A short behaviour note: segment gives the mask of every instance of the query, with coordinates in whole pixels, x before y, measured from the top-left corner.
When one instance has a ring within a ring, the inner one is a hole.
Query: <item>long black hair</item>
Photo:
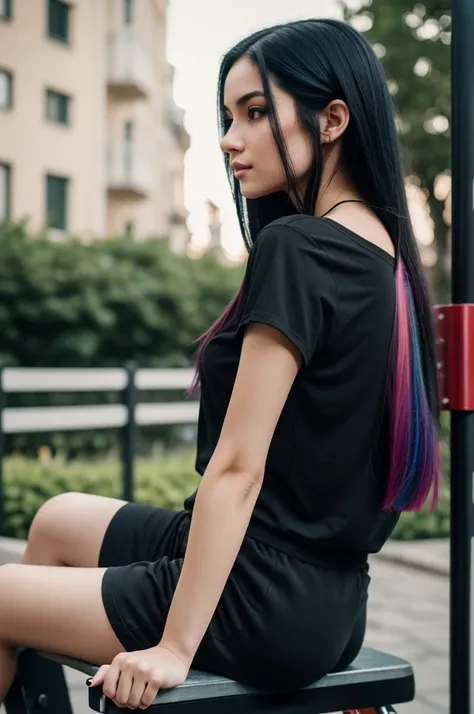
[[[249,253],[259,232],[273,220],[291,213],[314,215],[320,189],[323,164],[318,113],[334,100],[343,100],[349,108],[350,120],[342,137],[341,164],[350,177],[358,194],[372,209],[384,225],[394,242],[396,254],[396,315],[387,406],[391,414],[392,455],[385,508],[419,509],[434,486],[434,503],[437,498],[439,463],[439,405],[437,393],[433,322],[429,295],[409,214],[394,111],[383,68],[367,40],[350,25],[333,19],[308,19],[262,29],[242,40],[225,54],[220,65],[218,84],[218,122],[221,138],[225,134],[224,93],[225,80],[233,64],[244,55],[253,61],[260,73],[270,123],[287,181],[288,190],[253,199],[243,197],[230,165],[229,155],[225,152],[224,159],[244,241]],[[278,121],[270,85],[271,81],[292,96],[300,124],[311,140],[314,158],[304,195],[300,192]],[[196,372],[191,392],[195,392],[199,383],[199,367],[202,351],[213,336],[222,330],[241,308],[244,298],[243,284],[219,319],[199,338],[200,344],[196,354]]]

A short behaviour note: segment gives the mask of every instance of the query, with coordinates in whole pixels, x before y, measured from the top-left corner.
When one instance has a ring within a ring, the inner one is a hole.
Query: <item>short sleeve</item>
[[[251,322],[267,324],[281,331],[299,349],[306,367],[330,331],[336,310],[336,293],[335,284],[326,252],[318,246],[317,238],[287,224],[275,222],[266,227],[257,237],[249,259],[244,286],[245,293],[243,312],[238,331]]]

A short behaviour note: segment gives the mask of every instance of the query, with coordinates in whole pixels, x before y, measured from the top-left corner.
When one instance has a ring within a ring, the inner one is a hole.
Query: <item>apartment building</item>
[[[167,62],[165,54],[167,0],[0,0],[0,219],[27,217],[33,231],[48,226],[52,237],[72,233],[89,240],[108,235],[129,234],[139,239],[155,236],[167,236],[176,251],[184,249],[189,239],[183,189],[183,160],[190,141],[183,124],[183,112],[174,103],[172,97],[173,70]]]

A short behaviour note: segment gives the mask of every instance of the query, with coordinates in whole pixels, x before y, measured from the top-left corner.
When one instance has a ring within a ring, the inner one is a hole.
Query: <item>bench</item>
[[[292,693],[264,693],[221,676],[192,670],[184,683],[178,687],[160,692],[149,710],[155,710],[157,714],[273,714],[313,714],[324,714],[328,712],[370,709],[373,714],[388,714],[395,711],[391,705],[411,701],[414,697],[414,676],[412,668],[408,662],[388,654],[365,647],[350,667],[343,671],[327,675],[310,686]],[[31,714],[41,712],[48,714],[72,714],[63,666],[70,667],[92,677],[98,669],[97,665],[68,657],[25,649],[20,652],[17,677],[5,702],[6,714]],[[119,714],[123,711],[103,696],[100,687],[89,688],[89,706],[93,711]]]

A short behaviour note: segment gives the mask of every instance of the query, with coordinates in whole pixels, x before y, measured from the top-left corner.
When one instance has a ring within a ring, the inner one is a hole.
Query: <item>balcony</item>
[[[150,196],[154,183],[153,164],[149,153],[123,141],[111,142],[108,150],[107,165],[108,191],[112,192],[121,197],[146,198]]]
[[[154,80],[153,63],[144,50],[138,39],[131,30],[123,30],[116,33],[109,34],[107,46],[107,80],[109,92],[121,98],[136,98],[149,96],[153,88]]]
[[[168,109],[168,115],[170,124],[173,132],[184,153],[190,148],[190,137],[184,126],[184,109],[176,105],[172,99],[171,100]]]

